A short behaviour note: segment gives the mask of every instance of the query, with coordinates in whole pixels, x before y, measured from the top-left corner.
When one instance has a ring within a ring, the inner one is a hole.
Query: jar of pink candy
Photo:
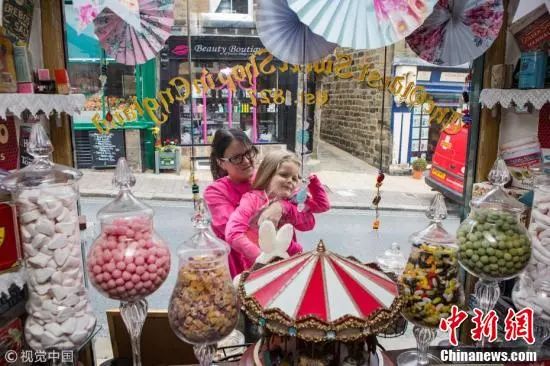
[[[153,233],[153,226],[152,217],[144,216],[116,218],[110,222],[103,222],[100,235],[95,241],[89,256],[87,266],[91,282],[103,295],[112,299],[129,302],[139,300],[149,295],[158,289],[167,277],[170,267],[170,257],[168,247]]]
[[[119,158],[112,183],[120,189],[117,197],[98,212],[97,217],[100,223],[100,233],[88,252],[87,268],[91,284],[102,294],[109,298],[121,301],[121,314],[131,336],[134,366],[141,365],[140,349],[139,344],[141,330],[147,314],[147,304],[145,297],[153,293],[163,284],[170,270],[170,254],[167,245],[153,230],[153,210],[134,196],[130,188],[134,185],[136,180],[124,158]]]
[[[3,185],[11,191],[17,207],[19,226],[27,276],[27,282],[29,294],[26,308],[28,315],[25,322],[25,337],[28,345],[35,350],[53,349],[78,351],[90,338],[94,332],[96,321],[84,282],[84,277],[77,205],[78,195],[77,181],[82,177],[81,171],[52,163],[49,156],[54,149],[42,125],[38,123],[32,127],[27,151],[35,158],[27,167],[12,173],[4,179]]]

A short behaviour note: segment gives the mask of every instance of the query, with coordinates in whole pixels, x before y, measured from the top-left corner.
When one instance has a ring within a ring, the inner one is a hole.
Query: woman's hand
[[[272,222],[273,222],[274,226],[277,228],[283,214],[283,208],[280,202],[275,202],[271,204],[261,213],[261,214],[258,220],[258,226],[260,226],[261,225],[263,221],[268,220]]]

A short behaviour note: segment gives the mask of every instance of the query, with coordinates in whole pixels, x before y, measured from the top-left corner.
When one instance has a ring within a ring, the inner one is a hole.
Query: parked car
[[[429,174],[425,180],[429,186],[440,192],[448,198],[459,203],[463,201],[464,178],[467,152],[469,125],[464,123],[460,128],[455,125],[451,125],[441,132],[440,137],[432,158],[432,165]]]

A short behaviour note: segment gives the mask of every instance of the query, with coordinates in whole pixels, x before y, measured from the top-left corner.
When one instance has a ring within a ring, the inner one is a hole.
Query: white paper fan
[[[328,42],[320,36],[313,33],[306,25],[301,22],[296,14],[289,8],[286,0],[259,0],[256,16],[256,25],[260,39],[266,48],[276,57],[282,61],[294,64],[306,64],[314,62],[332,53],[337,44]]]
[[[372,49],[390,45],[404,38],[418,28],[431,13],[437,0],[288,0],[289,7],[298,15],[299,19],[315,33],[320,35],[329,42],[333,42],[345,47],[350,47],[356,49]]]

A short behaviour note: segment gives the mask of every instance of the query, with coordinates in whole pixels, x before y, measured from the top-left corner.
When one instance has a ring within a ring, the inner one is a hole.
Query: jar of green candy
[[[457,238],[459,243],[458,258],[459,262],[467,271],[484,280],[497,281],[513,278],[527,266],[531,255],[531,241],[526,229],[520,222],[520,216],[526,207],[521,203],[511,197],[504,191],[503,186],[509,179],[509,173],[503,159],[498,159],[489,177],[495,188],[479,199],[471,201],[471,213],[460,226],[457,232]]]
[[[442,225],[442,221],[447,214],[444,198],[441,194],[437,194],[433,200],[427,215],[431,220],[430,225],[421,231],[411,235],[409,239],[412,245],[410,257],[399,280],[400,295],[404,298],[405,304],[402,312],[405,318],[415,324],[423,327],[436,328],[442,319],[449,316],[453,305],[460,306],[463,302],[462,288],[458,280],[458,273],[457,248],[455,237],[447,232]]]

